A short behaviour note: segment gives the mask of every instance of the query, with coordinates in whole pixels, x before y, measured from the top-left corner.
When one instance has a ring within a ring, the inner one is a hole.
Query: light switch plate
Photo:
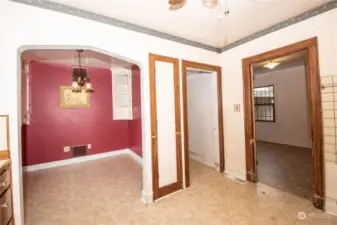
[[[240,104],[234,104],[234,112],[240,112]]]
[[[70,152],[70,146],[65,146],[64,148],[64,152]]]
[[[87,147],[89,149],[91,149],[91,144],[88,144]]]

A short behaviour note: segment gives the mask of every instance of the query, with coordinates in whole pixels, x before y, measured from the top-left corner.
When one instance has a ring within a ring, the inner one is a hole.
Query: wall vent
[[[85,156],[87,155],[87,149],[88,151],[87,145],[80,145],[78,146],[72,146],[72,157],[76,157]]]

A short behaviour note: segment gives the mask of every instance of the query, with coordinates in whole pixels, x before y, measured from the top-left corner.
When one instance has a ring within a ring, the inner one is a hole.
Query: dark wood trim
[[[182,183],[180,183],[176,182],[160,188],[160,192],[159,190],[157,198],[154,199],[156,199],[160,198],[175,192],[182,189]]]
[[[224,146],[223,123],[223,114],[222,91],[222,72],[221,67],[212,65],[183,60],[182,61],[182,89],[183,111],[183,121],[184,141],[185,175],[185,186],[188,187],[190,186],[190,176],[189,163],[188,140],[188,119],[187,96],[187,68],[199,69],[203,70],[212,71],[217,73],[217,86],[218,108],[218,118],[219,140],[220,172],[224,172],[225,165]]]
[[[182,163],[181,140],[181,132],[180,109],[180,99],[179,60],[177,59],[159,55],[151,54],[150,52],[149,57],[150,91],[150,107],[151,123],[151,135],[152,165],[152,172],[153,192],[154,200],[183,188],[182,181]],[[174,84],[175,106],[175,127],[176,135],[177,175],[177,182],[163,187],[159,187],[158,155],[157,128],[157,116],[156,93],[156,81],[155,62],[158,61],[172,63],[174,66]]]
[[[283,47],[244,59],[242,60],[243,80],[244,102],[244,116],[246,157],[247,181],[256,182],[256,173],[254,147],[254,142],[255,138],[254,133],[254,124],[252,101],[252,66],[253,64],[285,56],[297,52],[306,51],[308,55],[308,82],[309,102],[311,123],[313,167],[313,202],[314,206],[320,209],[324,209],[325,194],[324,183],[323,131],[322,123],[321,100],[320,78],[319,71],[318,48],[318,44],[317,37],[306,40]]]

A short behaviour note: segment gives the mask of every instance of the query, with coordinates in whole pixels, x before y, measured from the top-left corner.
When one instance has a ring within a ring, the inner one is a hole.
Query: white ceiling
[[[207,9],[202,4],[202,0],[188,0],[183,8],[176,11],[169,11],[168,0],[51,0],[59,3],[117,19],[149,28],[191,40],[216,47],[223,47],[226,45],[290,18],[319,6],[330,0],[228,0],[230,14],[225,19],[220,22],[217,18],[217,9]]]
[[[41,49],[37,50],[27,50],[22,53],[21,58],[26,61],[35,61],[56,63],[65,64],[75,66],[73,65],[78,65],[78,53],[76,50],[72,49],[48,50],[50,49]],[[81,55],[81,65],[86,66],[104,68],[131,68],[133,64],[123,60],[104,54],[90,50],[85,50]]]

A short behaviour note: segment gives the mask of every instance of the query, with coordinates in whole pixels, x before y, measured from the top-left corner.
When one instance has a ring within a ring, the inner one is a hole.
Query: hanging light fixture
[[[75,51],[79,52],[78,53],[78,66],[77,68],[73,68],[72,75],[72,91],[75,92],[80,92],[83,90],[85,90],[87,92],[93,92],[93,88],[92,87],[91,82],[86,69],[81,67],[81,53],[83,53],[83,49],[79,49]]]
[[[219,1],[218,5],[218,9],[217,16],[218,20],[221,21],[226,17],[224,16],[228,16],[230,12],[228,2],[229,1],[225,0],[223,1]]]
[[[202,0],[203,5],[207,8],[211,9],[215,8],[218,4],[220,2],[217,0]]]

